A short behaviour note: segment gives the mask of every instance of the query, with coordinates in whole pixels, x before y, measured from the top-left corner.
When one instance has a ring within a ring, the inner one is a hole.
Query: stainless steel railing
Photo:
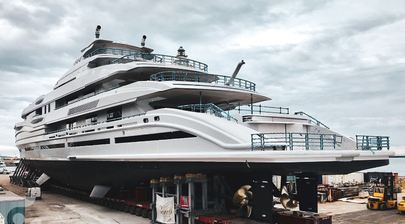
[[[300,111],[301,112],[295,112],[295,115],[300,115],[305,116],[309,118],[311,123],[313,123],[319,126],[323,126],[325,128],[330,129],[329,127],[317,119],[310,115],[304,112]]]
[[[380,150],[385,149],[389,150],[390,146],[390,140],[388,136],[376,136],[360,135],[356,135],[356,146],[358,150]]]
[[[257,114],[261,115],[262,114],[289,114],[289,108],[283,107],[265,106],[266,105],[256,104],[251,105],[237,106],[234,110],[241,114],[246,112],[248,114],[253,114],[251,115]]]
[[[229,111],[225,111],[223,110],[219,107],[212,103],[208,103],[210,104],[193,104],[183,105],[176,107],[179,109],[196,112],[213,114],[214,115],[218,117],[225,118],[225,119],[237,122],[237,119],[236,119],[229,114]]]
[[[297,133],[285,132],[283,133],[260,133],[251,135],[251,149],[254,150],[332,150],[338,148],[342,142],[343,137],[339,135],[333,134],[303,133]]]

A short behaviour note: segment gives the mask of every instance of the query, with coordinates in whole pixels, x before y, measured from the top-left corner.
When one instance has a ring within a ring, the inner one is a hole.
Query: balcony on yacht
[[[151,75],[150,78],[151,81],[179,81],[188,82],[207,83],[220,86],[227,86],[239,89],[247,90],[252,91],[256,91],[256,84],[250,81],[246,80],[222,75],[210,74],[196,72],[174,71],[164,71]]]

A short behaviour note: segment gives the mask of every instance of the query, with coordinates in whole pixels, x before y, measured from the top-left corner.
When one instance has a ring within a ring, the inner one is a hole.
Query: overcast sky
[[[0,154],[19,154],[14,145],[14,123],[19,121],[22,110],[37,97],[50,91],[57,80],[69,69],[81,50],[93,40],[95,25],[102,25],[101,38],[132,44],[139,45],[142,34],[148,35],[147,45],[159,53],[175,55],[178,46],[183,46],[190,58],[208,63],[210,72],[216,73],[231,74],[238,61],[244,59],[246,63],[238,77],[257,82],[258,90],[274,99],[268,105],[290,107],[292,111],[304,111],[318,118],[329,126],[345,135],[352,136],[356,134],[390,135],[393,147],[405,147],[405,1],[377,0],[349,1],[283,1],[270,0],[258,1],[188,1],[147,1],[124,0],[106,1],[98,0],[85,2],[76,0],[56,1],[0,0]]]

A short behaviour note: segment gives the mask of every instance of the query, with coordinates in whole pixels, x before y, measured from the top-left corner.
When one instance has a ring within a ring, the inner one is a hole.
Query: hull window
[[[97,122],[97,116],[91,116],[87,118],[85,122],[87,125],[92,124],[98,123]]]
[[[64,148],[65,146],[65,144],[63,143],[59,143],[61,144],[54,144],[44,145],[40,146],[40,149],[49,149],[60,148]]]
[[[31,147],[25,147],[25,149],[24,147],[25,151],[32,151],[34,149]]]
[[[186,138],[195,137],[197,136],[184,132],[180,131],[177,131],[173,132],[169,132],[153,134],[141,135],[134,136],[120,137],[115,138],[115,143],[125,143],[132,142],[151,141],[162,140],[175,139]]]
[[[38,115],[36,116],[41,115],[42,115],[42,107],[35,110],[35,115],[33,116]]]
[[[97,145],[110,144],[110,139],[96,139],[98,140],[82,141],[76,142],[72,142],[68,143],[68,146],[71,147],[89,146]]]
[[[77,123],[75,122],[71,122],[73,123],[67,123],[66,125],[66,129],[70,130],[76,127]]]

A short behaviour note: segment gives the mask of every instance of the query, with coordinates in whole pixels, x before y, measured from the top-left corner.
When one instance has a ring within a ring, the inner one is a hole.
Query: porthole
[[[144,118],[143,121],[144,123],[148,123],[149,122],[148,118]]]
[[[154,121],[160,121],[160,117],[159,116],[155,116],[154,119]]]

